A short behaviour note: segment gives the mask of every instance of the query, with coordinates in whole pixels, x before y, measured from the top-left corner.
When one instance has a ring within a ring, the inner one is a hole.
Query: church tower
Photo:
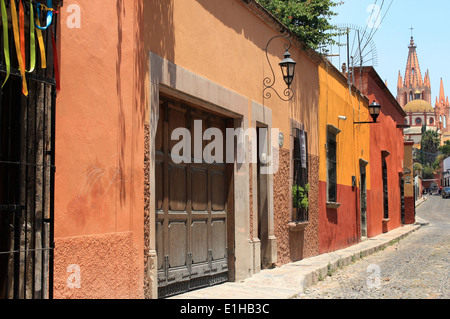
[[[399,73],[397,91],[397,100],[402,107],[403,107],[410,102],[418,99],[423,100],[431,104],[431,83],[428,69],[423,78],[421,71],[415,43],[412,36],[410,41],[408,59],[404,78],[402,78],[400,71]]]
[[[445,96],[443,81],[441,77],[440,88],[440,90],[439,97],[436,97],[435,110],[437,119],[439,124],[439,128],[443,133],[447,133],[450,132],[450,106],[448,96]]]

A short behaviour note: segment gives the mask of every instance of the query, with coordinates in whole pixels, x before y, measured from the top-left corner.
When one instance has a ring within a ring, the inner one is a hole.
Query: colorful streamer
[[[25,50],[26,46],[25,41],[25,15],[22,0],[19,0],[19,28],[20,40],[21,54],[25,69],[26,71],[26,54]]]
[[[40,28],[40,23],[38,18],[36,18],[36,33],[40,50],[41,56],[41,67],[42,69],[46,69],[47,65],[46,64],[46,52],[45,48],[44,43],[42,32]]]
[[[10,62],[9,43],[8,36],[8,20],[5,2],[5,0],[1,0],[1,12],[2,16],[3,34],[3,40],[4,52],[6,67],[7,74],[3,84],[2,87],[3,88],[9,78],[10,74],[11,67]]]
[[[23,58],[21,52],[21,45],[20,41],[19,30],[17,14],[17,10],[15,2],[15,0],[11,0],[11,12],[13,29],[16,51],[19,64],[19,67],[22,78],[22,93],[26,96],[28,96],[28,91],[25,72],[26,71]]]
[[[36,64],[36,43],[35,36],[34,15],[34,10],[33,5],[31,0],[29,1],[30,5],[30,21],[29,25],[30,29],[30,69],[26,72],[31,73],[34,71]]]
[[[47,6],[39,3],[33,3],[32,0],[29,0],[30,11],[29,50],[29,68],[27,71],[26,52],[25,8],[23,1],[27,0],[11,0],[11,17],[14,41],[20,73],[22,80],[22,93],[28,97],[28,90],[26,78],[26,73],[33,73],[36,67],[36,45],[39,46],[41,61],[41,69],[47,69],[47,63],[46,52],[42,30],[46,30],[51,26],[53,19],[53,15],[57,13],[52,7],[52,0],[47,0]],[[1,87],[3,88],[7,82],[11,74],[11,60],[9,46],[9,36],[7,8],[4,0],[0,0],[3,31],[3,46],[6,69],[6,77]],[[60,79],[56,41],[52,29],[51,31],[55,72],[56,90],[60,91]],[[47,16],[46,25],[41,27],[40,20],[41,11],[47,11]],[[35,4],[37,9],[37,17],[35,17],[35,12],[34,8]],[[18,1],[18,9],[16,2]]]
[[[43,6],[45,5],[39,4],[37,5],[38,17],[39,21],[40,19],[40,15],[41,7],[45,8],[47,12],[46,26],[42,27],[38,24],[35,26],[41,30],[46,30],[51,24],[53,19],[53,15],[52,0],[47,0],[47,7]]]

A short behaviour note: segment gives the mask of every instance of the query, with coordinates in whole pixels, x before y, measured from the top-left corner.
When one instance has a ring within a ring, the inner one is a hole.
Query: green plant
[[[295,34],[299,37],[299,39],[313,49],[332,44],[337,44],[333,37],[344,34],[338,27],[330,23],[331,17],[338,15],[332,10],[343,3],[337,3],[331,0],[257,0],[262,6],[274,15]]]
[[[299,185],[292,185],[293,203],[293,207],[296,208],[305,209],[305,210],[309,208],[309,197],[310,185],[309,183],[304,186],[306,187],[302,187]]]

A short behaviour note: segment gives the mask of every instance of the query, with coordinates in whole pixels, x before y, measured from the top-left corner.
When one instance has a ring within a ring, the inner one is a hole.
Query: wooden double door
[[[155,174],[156,192],[155,196],[156,216],[156,243],[158,262],[158,296],[162,298],[194,289],[228,281],[228,239],[227,232],[229,225],[228,215],[229,207],[228,199],[231,185],[229,168],[225,162],[225,142],[223,142],[223,161],[209,164],[194,157],[194,142],[200,138],[196,134],[204,134],[208,128],[218,128],[226,136],[226,119],[200,109],[166,98],[161,98],[159,119],[155,143]],[[171,153],[180,140],[172,140],[172,133],[178,128],[187,129],[190,137],[184,140],[186,148],[176,154]],[[190,145],[193,156],[179,164],[179,156],[186,156]],[[202,152],[211,141],[201,139]],[[201,120],[201,130],[194,130],[194,122],[198,126]],[[220,150],[214,149],[213,155]]]

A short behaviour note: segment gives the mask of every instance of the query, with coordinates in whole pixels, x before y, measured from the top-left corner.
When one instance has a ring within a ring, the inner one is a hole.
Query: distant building
[[[397,101],[403,108],[407,114],[405,124],[411,126],[405,129],[404,133],[406,138],[410,140],[414,140],[415,145],[420,145],[423,127],[427,130],[435,131],[442,137],[443,127],[448,127],[449,110],[448,101],[445,97],[442,79],[441,82],[441,89],[439,99],[436,99],[436,110],[431,104],[431,85],[429,71],[427,70],[423,78],[422,75],[415,43],[413,37],[411,37],[407,62],[404,79],[399,71],[397,91]]]
[[[449,100],[447,95],[446,97],[444,90],[444,86],[442,78],[441,79],[440,86],[440,90],[439,97],[436,97],[435,110],[439,130],[443,133],[442,136],[442,140],[443,144],[446,140],[450,140],[450,105]]]
[[[445,160],[444,160],[442,165],[443,169],[442,178],[442,186],[446,187],[450,187],[450,157]]]

